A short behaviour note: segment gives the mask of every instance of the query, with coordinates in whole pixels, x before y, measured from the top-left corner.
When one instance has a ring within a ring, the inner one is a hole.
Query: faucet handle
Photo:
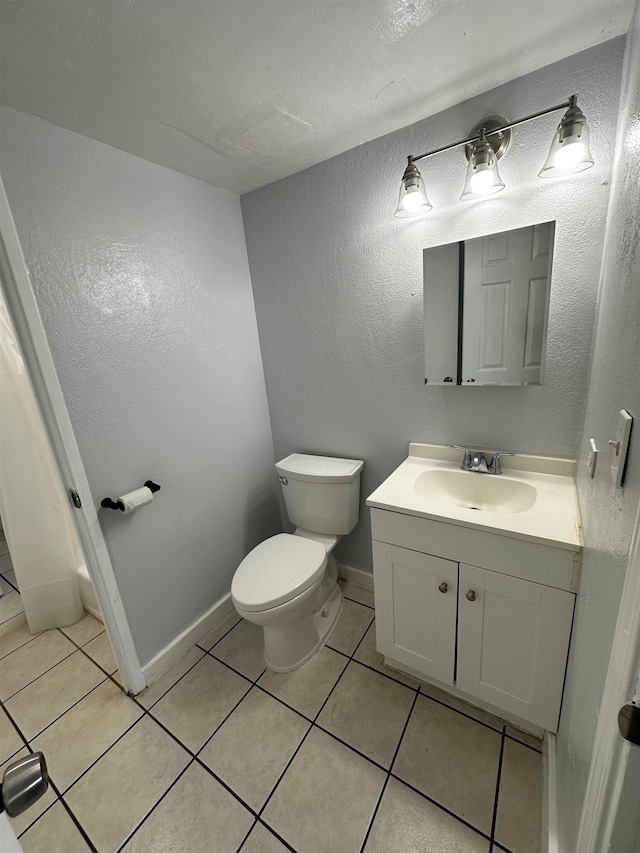
[[[502,470],[500,462],[500,457],[505,456],[510,456],[515,455],[515,452],[508,452],[504,451],[500,452],[494,453],[488,465],[489,474],[490,473],[495,475],[502,474]]]
[[[471,470],[471,454],[470,450],[463,446],[457,445],[451,445],[452,448],[462,450],[464,454],[463,460],[461,465],[461,469],[467,471]]]

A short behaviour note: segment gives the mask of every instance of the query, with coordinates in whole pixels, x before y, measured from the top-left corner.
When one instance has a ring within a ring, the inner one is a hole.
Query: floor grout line
[[[6,583],[13,589],[11,590],[20,593],[19,588],[6,577],[6,574],[9,574],[14,569],[12,569],[7,572],[0,574],[0,576],[4,581]],[[3,594],[8,594],[7,592]],[[2,556],[4,555],[0,555],[0,557]],[[3,620],[6,621],[8,620]]]
[[[77,651],[77,646],[73,651],[66,655],[46,670],[41,673],[26,684],[24,685],[12,694],[0,700],[0,701],[7,702],[27,687],[28,687],[44,675],[45,675]],[[46,631],[39,634],[19,648],[23,648],[31,642],[38,639],[46,634]],[[15,652],[11,652],[2,659],[3,661]],[[50,629],[48,630],[59,631],[59,629]],[[19,651],[17,649],[13,651]]]
[[[302,718],[306,722],[313,725],[313,719],[307,716],[301,711],[289,704],[284,700],[274,694],[270,693],[267,689],[260,684],[256,682],[253,686],[265,695],[281,704],[286,708]]]
[[[366,832],[360,848],[360,853],[363,853],[376,818],[380,806],[391,776],[391,772],[402,743],[406,731],[413,713],[414,708],[420,691],[416,690],[411,707],[408,714],[387,772],[384,783],[372,815]]]
[[[318,723],[312,723],[312,727],[316,728],[336,741],[349,749],[360,757],[372,764],[384,773],[389,774],[389,769],[385,767],[377,761],[364,753],[337,735],[322,726]]]
[[[369,838],[381,804],[388,785],[391,774],[387,772],[378,798],[362,842],[359,849],[361,853],[363,853]]]
[[[401,747],[401,745],[408,727],[420,694],[416,691],[410,710],[404,725],[388,770],[389,775],[391,774]]]
[[[343,590],[343,598],[352,602],[368,608],[369,609],[375,611],[375,605],[370,605],[346,595]]]
[[[236,622],[207,649],[202,646],[201,647],[197,641],[195,645],[203,651],[209,652],[217,645],[229,635],[237,626],[242,620],[242,617],[239,617],[237,622]]]
[[[23,829],[21,831],[19,835],[16,833],[17,836],[20,840],[28,830],[32,828],[35,823],[41,818],[45,816],[57,802],[61,800],[57,795],[54,800],[30,823]]]
[[[501,844],[496,841],[494,841],[492,850],[496,853],[517,853],[517,851],[511,849],[506,847],[507,846]]]
[[[87,697],[101,686],[108,680],[108,676],[104,676],[106,677],[103,679],[80,698],[39,731],[30,738],[29,743],[33,742],[69,712],[82,702]]]
[[[10,651],[3,655],[0,655],[0,660],[4,660],[12,654],[40,637],[46,632],[43,631],[29,637],[26,641]],[[3,625],[21,616],[25,616],[25,622],[26,620],[26,615],[24,611],[21,612],[14,615],[14,616],[2,623]],[[48,629],[51,630],[58,630],[56,629]],[[27,624],[28,627],[28,621]]]
[[[271,835],[275,836],[286,849],[293,853],[298,853],[298,851],[294,848],[280,835],[269,825],[265,821],[258,817],[257,816],[254,822],[248,831],[240,845],[237,849],[235,853],[241,853],[241,851],[257,825],[260,824]]]
[[[246,698],[248,696],[256,683],[252,683],[243,695],[227,714],[202,745],[194,754],[197,758],[213,738]]]
[[[467,821],[445,806],[422,791],[406,780],[397,775],[392,771],[388,774],[395,780],[401,783],[436,807],[467,827],[487,841],[491,841],[490,836]]]
[[[188,770],[195,763],[195,757],[194,756],[177,776],[162,795],[158,799],[151,808],[138,823],[130,834],[126,837],[124,842],[118,847],[116,853],[120,853],[138,831],[166,797]]]
[[[89,639],[85,643],[81,644],[71,637],[64,633],[64,629],[58,629],[63,635],[67,639],[75,646],[77,650],[82,650],[86,646],[90,644],[94,640],[106,633],[106,629],[104,629],[94,636]],[[87,652],[84,653],[87,654]]]
[[[144,715],[141,715],[119,735],[115,738],[109,746],[82,771],[75,780],[62,791],[62,795],[66,796],[69,792],[94,766],[124,737],[142,720]]]
[[[216,661],[224,666],[250,683],[255,684],[258,679],[266,672],[266,667],[262,670],[255,680],[252,679],[247,676],[227,662],[215,656],[212,651],[204,653],[212,657]]]
[[[59,800],[71,819],[78,829],[87,843],[92,853],[99,853],[99,852],[91,840],[88,834],[84,829],[76,815],[52,782],[51,783],[52,786],[57,793]]]
[[[353,657],[351,660],[356,664],[365,668],[370,671],[387,679],[413,692],[419,693],[419,685],[417,688],[409,685],[392,676],[388,675],[384,672],[382,672],[378,669]]]
[[[431,696],[427,693],[422,693],[419,689],[420,694],[425,698],[451,710],[472,721],[482,726],[499,735],[501,735],[505,724],[503,723],[500,729],[498,729],[483,721],[453,706],[448,704],[444,701]]]
[[[279,785],[307,739],[313,728],[313,724],[311,724],[293,754],[290,758],[285,767],[279,776],[260,810],[258,812],[257,817],[260,818],[263,814]]]
[[[19,736],[22,740],[24,745],[29,749],[29,742],[26,738],[22,730],[14,718],[11,712],[6,707],[4,701],[0,701],[0,705],[7,716],[16,730]]]
[[[491,829],[491,844],[493,848],[495,841],[495,834],[497,819],[499,796],[501,782],[501,778],[506,734],[506,723],[503,727],[500,749],[494,801]]]
[[[148,711],[154,707],[178,684],[203,660],[205,655],[209,654],[196,644],[197,649],[203,652],[202,656],[172,684],[148,707],[143,705],[136,697],[132,697],[141,707]]]
[[[79,651],[92,662],[96,666],[109,678],[117,684],[117,682],[113,677],[117,669],[110,673],[99,663],[86,651],[85,646],[77,646],[77,650]],[[123,690],[122,686],[118,685],[122,691]]]
[[[253,831],[258,821],[257,817],[256,817],[246,833],[243,839],[237,849],[235,853],[240,853],[246,842]]]
[[[1,762],[0,760],[0,765],[5,765],[11,763],[15,756],[25,748],[24,744],[21,746],[11,754],[5,758]]]
[[[203,761],[198,755],[194,755],[194,759],[197,764],[210,775],[239,803],[256,818],[258,817],[258,812],[244,800],[240,796],[237,792],[207,765]]]

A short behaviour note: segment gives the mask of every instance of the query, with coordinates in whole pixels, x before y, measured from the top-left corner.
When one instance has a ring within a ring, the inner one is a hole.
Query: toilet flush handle
[[[284,485],[288,485],[288,478],[282,475],[278,475],[278,479],[281,484]]]

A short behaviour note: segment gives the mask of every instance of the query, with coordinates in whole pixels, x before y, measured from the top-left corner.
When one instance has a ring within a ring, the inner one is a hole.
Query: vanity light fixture
[[[400,191],[398,204],[395,215],[398,217],[412,217],[429,211],[433,208],[428,199],[421,174],[410,156],[409,156],[407,166],[403,175]]]
[[[413,217],[427,212],[433,208],[427,196],[423,178],[415,162],[461,146],[465,146],[465,155],[468,162],[466,179],[461,199],[475,199],[501,191],[505,186],[498,172],[498,160],[507,152],[511,139],[511,128],[561,109],[566,111],[556,130],[546,162],[539,173],[539,177],[555,177],[577,173],[591,167],[594,162],[589,149],[589,132],[585,116],[577,104],[577,95],[572,95],[567,101],[510,123],[501,116],[489,116],[477,123],[466,139],[433,150],[417,156],[410,156],[402,179],[398,203],[395,213],[396,217]]]
[[[510,130],[492,135],[487,139],[487,131],[494,127],[499,127],[505,124],[506,120],[499,116],[493,116],[482,120],[471,132],[471,136],[479,135],[478,141],[466,146],[465,151],[468,163],[465,185],[460,198],[464,200],[477,198],[497,193],[505,187],[498,170],[498,161],[505,153],[509,145],[511,138]]]
[[[576,173],[589,168],[594,164],[589,148],[589,131],[585,116],[577,104],[577,95],[572,95],[569,100],[569,108],[561,120],[554,135],[547,160],[539,173],[539,177],[552,177]]]

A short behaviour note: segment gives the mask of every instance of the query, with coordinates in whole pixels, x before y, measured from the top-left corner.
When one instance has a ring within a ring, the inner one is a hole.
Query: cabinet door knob
[[[474,590],[469,590],[466,594],[466,598],[470,601],[472,602],[476,600],[476,594]]]
[[[446,582],[442,582],[439,586],[438,588],[441,593],[447,593],[448,589],[448,585]]]

